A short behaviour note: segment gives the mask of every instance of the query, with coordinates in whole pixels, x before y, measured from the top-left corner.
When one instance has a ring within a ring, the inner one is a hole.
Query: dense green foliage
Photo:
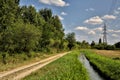
[[[120,50],[120,42],[118,42],[114,44],[116,48],[119,48]]]
[[[69,42],[68,47],[70,50],[75,46],[76,39],[75,41],[75,33],[69,33],[68,35],[67,33],[66,40]]]
[[[23,79],[24,80],[89,80],[88,75],[85,69],[82,65],[78,59],[79,51],[76,51],[72,52],[61,58],[53,62],[41,69],[36,72],[35,72],[28,76]]]
[[[95,41],[92,41],[91,44],[91,48],[93,49],[106,50],[114,50],[118,49],[119,51],[120,47],[120,42],[118,42],[113,45],[107,44],[108,43],[103,43],[101,38],[100,38],[98,43],[95,43]]]
[[[96,42],[92,41],[91,46],[91,48],[94,48],[95,47],[95,43]]]
[[[57,15],[53,15],[51,10],[46,8],[47,9],[42,9],[37,12],[35,8],[32,6],[19,6],[19,0],[7,0],[9,1],[4,0],[0,0],[0,51],[2,52],[6,52],[11,54],[16,53],[28,52],[33,51],[51,52],[52,50],[53,49],[57,51],[59,51],[65,48],[64,45],[66,43],[64,39],[64,30],[62,26],[61,22],[58,17]]]
[[[119,68],[120,64],[120,61],[118,60],[113,60],[113,59],[102,56],[99,55],[94,53],[93,51],[87,50],[82,52],[85,53],[86,56],[93,65],[96,66],[97,69],[101,71],[102,75],[107,78],[109,79],[107,80],[120,80],[120,66]]]
[[[88,43],[85,41],[81,42],[83,43],[77,42],[76,43],[75,34],[76,33],[69,33],[65,36],[63,27],[61,22],[58,16],[53,14],[51,10],[47,8],[38,10],[38,12],[32,5],[30,6],[19,6],[19,1],[21,0],[0,0],[0,55],[1,59],[0,62],[5,63],[3,64],[8,64],[8,60],[9,60],[8,56],[10,57],[21,54],[23,53],[24,56],[24,54],[28,57],[30,57],[32,56],[31,52],[36,52],[49,53],[54,53],[66,50],[78,48],[78,49],[83,48],[88,48],[90,47]],[[35,53],[34,53],[34,55],[38,55]]]

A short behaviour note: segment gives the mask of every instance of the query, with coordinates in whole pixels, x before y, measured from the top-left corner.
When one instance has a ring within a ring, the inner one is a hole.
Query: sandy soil
[[[68,53],[70,52],[66,52],[66,53],[57,54],[57,55],[47,58],[35,63],[29,65],[25,65],[25,66],[14,69],[10,71],[5,72],[0,74],[0,80],[19,80],[30,74],[35,71],[41,68],[50,63],[63,56],[67,54]]]

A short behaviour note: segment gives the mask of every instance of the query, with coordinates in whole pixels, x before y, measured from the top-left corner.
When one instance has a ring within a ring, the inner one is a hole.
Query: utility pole
[[[107,45],[107,31],[106,27],[107,29],[106,23],[104,23],[103,30],[103,43],[106,43]]]

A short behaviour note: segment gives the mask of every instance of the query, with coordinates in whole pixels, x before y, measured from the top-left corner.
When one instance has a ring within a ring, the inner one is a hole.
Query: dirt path
[[[47,58],[35,63],[28,65],[18,68],[14,69],[10,71],[4,72],[5,73],[0,74],[0,80],[19,80],[23,78],[33,72],[39,69],[52,62],[65,55],[70,52],[65,52],[67,53],[58,54],[54,56]]]

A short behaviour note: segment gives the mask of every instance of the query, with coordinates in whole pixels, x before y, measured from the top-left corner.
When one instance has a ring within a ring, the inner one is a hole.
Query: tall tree
[[[40,15],[41,14],[45,21],[49,22],[49,21],[52,17],[52,13],[51,9],[46,8],[39,11]]]
[[[92,40],[91,47],[94,48],[95,44],[94,40],[93,42]]]
[[[120,42],[118,42],[114,44],[116,48],[120,48]]]
[[[0,0],[0,32],[4,30],[16,21],[15,19],[17,10],[18,9],[19,1],[20,0]]]
[[[20,13],[22,17],[24,22],[27,23],[33,24],[37,24],[37,14],[36,9],[32,6],[30,6],[26,7],[28,6],[24,6],[22,7],[21,8],[21,12]]]
[[[38,44],[39,38],[39,36],[42,34],[38,31],[40,30],[34,26],[29,24],[25,24],[21,22],[16,22],[18,23],[14,23],[11,28],[10,26],[6,31],[5,34],[5,38],[6,36],[5,40],[3,40],[1,41],[5,43],[5,53],[6,52],[11,52],[9,53],[20,52],[30,52],[30,51],[35,49],[37,44]],[[0,50],[3,51],[4,49]]]
[[[99,44],[101,44],[102,43],[102,39],[100,38],[99,40]]]
[[[71,32],[73,33],[69,33],[66,35],[66,39],[68,42],[68,46],[70,50],[75,46],[76,39],[75,38],[75,33]]]

